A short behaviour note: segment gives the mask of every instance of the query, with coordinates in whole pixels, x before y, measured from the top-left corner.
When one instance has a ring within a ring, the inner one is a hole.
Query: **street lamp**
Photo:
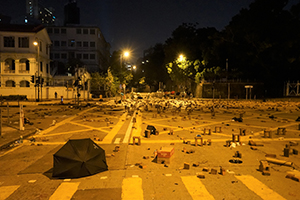
[[[40,81],[41,81],[40,78],[40,73],[39,58],[39,52],[40,50],[39,43],[38,41],[34,41],[33,44],[33,45],[37,47],[37,56],[36,60],[37,64],[36,67],[37,65],[37,72],[36,81],[36,85],[34,85],[38,87],[38,98],[36,100],[38,103],[40,98],[39,97],[40,87],[39,89]]]
[[[129,56],[129,52],[127,51],[123,52],[121,52],[120,57],[120,66],[121,74],[122,76],[123,61],[123,57],[128,57]],[[123,92],[124,95],[124,99],[125,97],[125,90],[126,86],[124,82],[124,77],[122,77],[123,81],[123,83],[121,83],[124,90],[124,94]],[[122,95],[121,98],[122,100]]]

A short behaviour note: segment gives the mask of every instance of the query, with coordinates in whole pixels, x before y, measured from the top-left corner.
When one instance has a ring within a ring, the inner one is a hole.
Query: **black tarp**
[[[85,139],[78,139],[70,140],[60,149],[53,155],[53,172],[52,176],[59,178],[77,178],[92,175],[104,171],[109,170],[106,162],[105,151],[99,146],[95,143],[89,138]]]

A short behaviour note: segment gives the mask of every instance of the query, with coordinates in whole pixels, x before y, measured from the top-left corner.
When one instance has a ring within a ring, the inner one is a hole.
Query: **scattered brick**
[[[198,172],[197,177],[201,179],[205,179],[205,175],[201,173],[199,173]]]
[[[209,168],[205,167],[204,166],[202,171],[208,172],[209,170]]]
[[[185,162],[184,163],[184,169],[190,169],[190,164]]]
[[[217,169],[212,168],[211,170],[211,174],[215,174],[213,175],[217,174]]]
[[[270,176],[270,171],[267,171],[265,170],[261,173],[264,175]]]

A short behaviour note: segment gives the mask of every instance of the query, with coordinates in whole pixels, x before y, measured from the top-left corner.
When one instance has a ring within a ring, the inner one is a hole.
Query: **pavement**
[[[30,110],[28,105],[25,112],[30,119],[37,115],[42,119],[32,119],[34,126],[26,125],[25,130],[41,131],[34,134],[36,142],[31,144],[28,140],[12,149],[10,153],[0,155],[1,160],[0,167],[3,173],[0,177],[0,191],[12,191],[7,195],[9,199],[17,199],[23,194],[24,199],[32,199],[33,194],[47,196],[39,199],[53,199],[67,195],[61,199],[111,199],[106,196],[115,195],[119,197],[114,199],[183,199],[187,200],[194,199],[299,199],[298,189],[299,183],[290,179],[285,178],[286,174],[292,168],[284,166],[271,165],[271,176],[264,176],[258,170],[259,160],[264,160],[266,154],[276,154],[278,159],[289,160],[295,164],[295,169],[299,170],[300,162],[299,155],[292,155],[288,158],[283,156],[283,148],[290,142],[300,142],[299,122],[295,121],[300,114],[298,102],[269,102],[262,104],[258,101],[233,101],[229,102],[223,101],[216,102],[216,112],[214,117],[210,111],[211,101],[201,101],[199,107],[189,115],[183,108],[178,114],[170,110],[158,113],[156,107],[164,101],[158,100],[149,101],[149,109],[136,112],[131,116],[122,109],[107,106],[105,110],[98,106],[85,108],[81,110],[67,107],[35,106]],[[69,180],[56,180],[51,177],[52,156],[69,138],[90,137],[106,151],[109,170],[92,176]],[[163,147],[174,147],[174,154],[168,163],[162,164],[155,161],[154,152]],[[232,134],[239,134],[241,130],[245,130],[245,135],[240,136],[241,141],[238,146],[225,147],[226,141],[232,141]],[[144,133],[148,124],[156,127],[158,134],[147,138]],[[235,155],[236,151],[241,152],[243,164],[231,164],[229,160],[236,159]],[[195,146],[195,138],[199,134],[207,144],[200,146]],[[250,150],[249,139],[264,146],[257,146],[257,150]],[[226,171],[226,175],[222,175],[218,172],[214,175],[210,170],[214,169],[218,171],[221,165]],[[141,145],[133,145],[133,136],[141,138]],[[279,127],[287,130],[286,134],[275,134]],[[264,130],[269,130],[273,133],[272,137],[264,137]],[[243,115],[243,122],[233,121],[233,117],[238,117]],[[120,152],[113,151],[116,145],[120,146]],[[200,173],[206,177],[201,180],[196,176]],[[37,181],[32,189],[30,181]],[[300,145],[291,147],[300,150]],[[189,169],[184,169],[185,164],[189,164]],[[56,124],[52,126],[51,123],[55,118]],[[19,140],[20,132],[14,138]],[[212,131],[210,135],[204,129]],[[202,171],[208,167],[209,172]],[[213,142],[208,146],[208,140]],[[130,119],[135,118],[135,123]]]

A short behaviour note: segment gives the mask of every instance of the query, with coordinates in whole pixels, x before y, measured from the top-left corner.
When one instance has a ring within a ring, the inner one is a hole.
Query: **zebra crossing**
[[[143,179],[137,175],[132,175],[131,177],[127,177],[123,179],[121,187],[122,192],[120,197],[117,197],[113,199],[130,200],[134,199],[137,200],[141,200],[148,199],[144,197],[146,197],[148,192],[144,185],[147,180]],[[265,199],[284,200],[285,198],[254,177],[249,175],[235,175],[234,177],[239,181],[244,184],[245,187],[255,193],[254,195],[257,195],[256,199],[257,198]],[[188,193],[190,197],[187,196],[186,199],[199,200],[201,199],[212,200],[216,199],[206,187],[204,179],[200,179],[196,176],[180,176],[180,180],[182,181],[183,185]],[[83,190],[79,188],[81,182],[77,181],[72,181],[62,182],[48,199],[51,200],[69,200],[73,198],[78,190]],[[0,186],[0,200],[5,200],[14,193],[18,193],[18,189],[22,187],[22,185],[12,185],[10,186]],[[106,177],[105,179],[100,178],[99,181],[103,181],[110,177]],[[88,193],[86,197],[88,199]],[[167,193],[164,195],[168,195]]]

